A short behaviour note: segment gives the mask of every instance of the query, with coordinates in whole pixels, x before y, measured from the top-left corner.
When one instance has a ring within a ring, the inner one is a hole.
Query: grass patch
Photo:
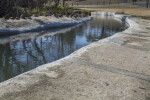
[[[64,15],[69,16],[89,16],[91,14],[91,10],[84,10],[76,8],[70,7],[66,6],[68,5],[60,6],[61,5],[53,6],[49,7],[45,5],[46,6],[34,8],[33,9],[29,8],[17,7],[13,7],[9,13],[5,15],[6,20],[7,19],[11,17],[14,18],[22,18],[34,16],[38,17],[39,16],[44,16],[42,15],[48,16],[52,15],[59,16],[59,17]]]

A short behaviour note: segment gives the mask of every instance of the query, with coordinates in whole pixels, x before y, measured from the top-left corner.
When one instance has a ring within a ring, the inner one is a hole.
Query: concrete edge
[[[4,35],[2,36],[8,35],[12,35],[21,33],[36,32],[37,32],[49,29],[53,29],[64,28],[68,27],[73,26],[84,23],[93,19],[92,18],[91,16],[89,17],[83,17],[83,19],[77,20],[68,21],[60,22],[48,22],[44,24],[40,25],[32,26],[33,27],[21,28],[0,28],[0,35]]]

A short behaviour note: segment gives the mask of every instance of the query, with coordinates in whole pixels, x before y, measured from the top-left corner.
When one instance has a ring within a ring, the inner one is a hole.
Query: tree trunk
[[[135,2],[135,0],[131,0],[133,1],[133,6]]]
[[[147,9],[149,6],[149,0],[147,0]]]
[[[63,5],[65,5],[65,0],[63,0]]]
[[[109,4],[111,4],[111,0],[109,0]]]

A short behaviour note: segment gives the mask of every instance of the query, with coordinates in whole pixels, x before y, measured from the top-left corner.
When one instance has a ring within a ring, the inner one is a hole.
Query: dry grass
[[[69,0],[65,2],[70,5],[73,3],[75,6],[78,2],[79,5],[97,5],[97,3],[102,5],[103,4],[110,4],[108,3],[114,4],[123,3],[126,1],[124,0],[70,0],[72,1]],[[145,0],[137,0],[137,2],[143,2],[141,1],[145,2]],[[131,0],[127,0],[128,4],[130,1],[132,4],[133,1]],[[111,2],[110,3],[110,1],[111,1]]]
[[[150,19],[150,9],[146,9],[148,8],[132,5],[127,5],[121,4],[123,5],[100,5],[98,6],[94,5],[96,6],[91,5],[90,7],[90,5],[86,6],[79,6],[80,9],[83,9],[97,11],[104,11],[113,12],[117,12],[126,14],[130,15],[137,16],[148,19]]]

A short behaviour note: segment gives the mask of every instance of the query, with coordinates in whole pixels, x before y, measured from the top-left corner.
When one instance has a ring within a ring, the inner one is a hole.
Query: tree
[[[109,4],[111,4],[111,0],[109,0]]]
[[[59,5],[60,0],[52,0],[55,2],[55,6],[56,8],[58,4]]]
[[[105,1],[105,0],[103,2],[104,6],[106,2]]]
[[[133,6],[135,4],[137,0],[132,0],[133,2]]]
[[[63,5],[65,5],[65,0],[63,0]]]
[[[129,0],[124,0],[124,3],[127,3],[128,1]]]
[[[147,9],[149,6],[149,0],[146,1]]]
[[[0,17],[3,17],[10,12],[10,11],[13,7],[15,2],[15,0],[0,0]]]

